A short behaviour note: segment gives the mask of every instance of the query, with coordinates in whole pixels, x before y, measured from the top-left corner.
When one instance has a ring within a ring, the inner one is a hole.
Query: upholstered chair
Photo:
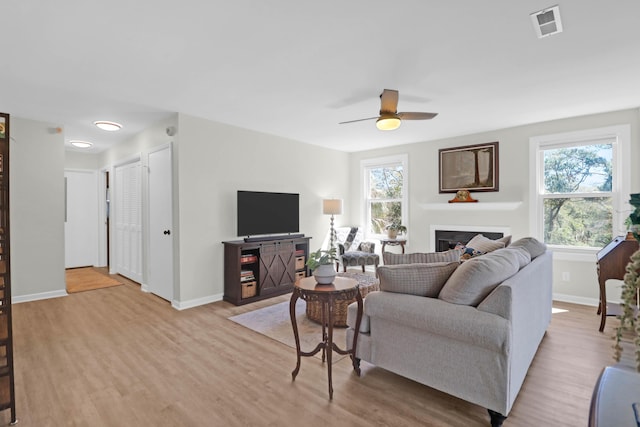
[[[344,271],[350,266],[361,266],[364,273],[365,267],[369,265],[373,265],[377,271],[380,259],[379,255],[375,253],[375,243],[363,241],[363,233],[361,229],[357,227],[339,227],[336,231],[337,236],[338,250],[336,266],[337,272],[341,263]]]

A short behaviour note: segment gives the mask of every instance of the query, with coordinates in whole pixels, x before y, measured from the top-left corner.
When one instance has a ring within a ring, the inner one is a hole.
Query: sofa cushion
[[[365,299],[365,315],[370,316],[370,332],[372,336],[376,334],[375,327],[383,322],[399,325],[398,333],[402,333],[403,328],[424,331],[426,340],[431,334],[478,346],[500,353],[509,348],[510,332],[508,320],[500,316],[486,312],[482,312],[473,307],[450,304],[436,298],[420,298],[410,295],[385,292],[370,292]],[[347,322],[350,328],[355,328],[355,316],[351,316],[351,323]],[[423,357],[423,363],[430,363],[427,355],[416,355],[415,357]],[[397,349],[399,351],[412,351],[405,347]]]
[[[444,252],[421,253],[397,254],[385,251],[383,254],[383,260],[385,265],[409,264],[422,263],[451,262],[458,261],[461,253],[460,249],[452,249]]]
[[[442,287],[452,273],[459,265],[457,262],[437,262],[439,263],[399,265],[383,266],[378,268],[377,272],[380,282],[380,291],[400,293],[428,297],[437,297]]]
[[[493,251],[502,248],[506,247],[506,242],[498,240],[492,240],[488,238],[481,234],[478,234],[471,239],[465,246],[485,253]]]
[[[512,243],[509,247],[522,247],[528,251],[531,256],[532,260],[543,254],[547,248],[546,244],[543,243],[532,237],[526,237],[518,240]]]
[[[499,250],[483,256],[474,258],[461,264],[451,275],[444,285],[437,297],[449,303],[476,306],[498,285],[503,281],[517,273],[520,267],[519,256],[514,250]]]

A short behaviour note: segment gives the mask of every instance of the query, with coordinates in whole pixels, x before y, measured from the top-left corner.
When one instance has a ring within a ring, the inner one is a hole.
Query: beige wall
[[[14,301],[44,298],[65,295],[64,256],[64,134],[51,133],[50,129],[59,126],[52,124],[18,118],[11,116],[10,170],[10,196],[12,295]]]
[[[223,240],[236,240],[236,190],[290,192],[300,194],[300,232],[312,237],[311,248],[320,247],[328,228],[329,218],[321,214],[321,199],[329,197],[348,198],[348,154],[185,115],[180,113],[179,169],[180,173],[179,191],[180,265],[180,301],[187,306],[209,296],[221,297],[223,290]],[[338,225],[344,217],[337,217]]]
[[[350,190],[352,205],[353,221],[363,221],[364,214],[362,210],[356,211],[363,197],[361,187],[360,160],[400,153],[409,153],[409,178],[410,198],[408,251],[428,251],[431,246],[429,231],[430,225],[475,225],[509,227],[515,239],[529,235],[529,137],[623,124],[631,124],[631,148],[632,164],[640,164],[640,114],[638,108],[615,112],[547,122],[440,140],[415,143],[391,148],[354,153],[350,159]],[[443,148],[490,142],[499,140],[499,152],[500,192],[472,194],[481,204],[496,203],[496,209],[482,210],[472,206],[458,210],[448,210],[447,201],[452,198],[452,194],[438,194],[438,149]],[[554,291],[557,297],[592,304],[597,303],[598,289],[594,256],[593,262],[554,261]],[[640,170],[633,168],[631,176],[631,192],[640,192]],[[522,202],[515,210],[505,209],[503,203]],[[561,272],[569,272],[570,282],[560,281]]]

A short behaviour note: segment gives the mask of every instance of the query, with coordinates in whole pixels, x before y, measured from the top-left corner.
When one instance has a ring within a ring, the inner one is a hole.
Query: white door
[[[149,213],[149,260],[148,279],[149,291],[169,301],[174,300],[173,277],[173,252],[172,201],[172,157],[171,144],[157,151],[151,152],[148,159]]]
[[[98,241],[98,196],[97,175],[95,171],[75,171],[65,170],[66,198],[65,243],[65,268],[71,268],[97,265]]]
[[[142,284],[142,241],[141,188],[141,162],[138,161],[115,167],[114,188],[112,192],[113,210],[113,225],[115,229],[115,240],[113,249],[115,268],[116,273]]]

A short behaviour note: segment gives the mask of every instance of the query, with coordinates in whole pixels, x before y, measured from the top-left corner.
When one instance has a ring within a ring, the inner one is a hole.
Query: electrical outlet
[[[570,273],[568,272],[562,272],[562,281],[567,282],[571,281],[570,280]]]

